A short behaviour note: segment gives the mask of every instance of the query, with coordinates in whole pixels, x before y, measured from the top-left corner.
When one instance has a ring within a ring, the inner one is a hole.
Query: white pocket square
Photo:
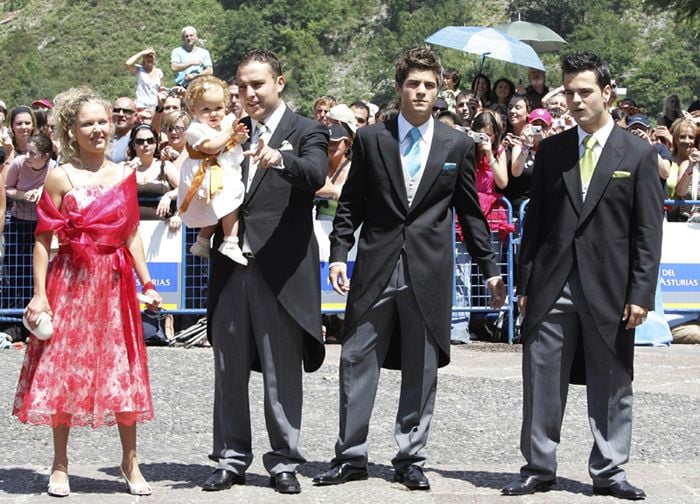
[[[286,140],[284,141],[283,141],[279,149],[277,150],[282,151],[289,151],[294,150],[294,149],[291,143]]]

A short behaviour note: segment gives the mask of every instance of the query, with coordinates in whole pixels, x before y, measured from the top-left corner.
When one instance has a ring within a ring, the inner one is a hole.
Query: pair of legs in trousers
[[[377,301],[360,320],[355,330],[343,341],[340,369],[340,427],[333,464],[348,463],[353,466],[362,467],[367,466],[368,454],[367,438],[369,423],[376,394],[381,365],[387,354],[392,336],[396,327],[401,331],[401,359],[402,375],[400,397],[395,428],[395,437],[399,450],[392,462],[395,469],[400,470],[414,464],[422,467],[425,458],[418,453],[427,443],[429,426],[433,411],[437,382],[438,346],[427,330],[403,266],[403,259],[399,260],[388,285]]]
[[[560,439],[560,430],[566,404],[570,373],[578,341],[582,339],[586,372],[588,412],[589,422],[594,441],[589,460],[589,473],[595,486],[604,487],[625,480],[625,472],[620,466],[628,461],[631,441],[632,415],[632,379],[600,335],[583,296],[578,275],[574,273],[570,277],[554,307],[538,324],[528,336],[523,348],[523,372],[524,392],[523,423],[521,435],[521,452],[528,463],[520,469],[523,477],[532,476],[543,481],[552,480],[556,474],[556,449]]]
[[[235,267],[221,294],[212,318],[213,346],[215,361],[215,386],[213,454],[209,457],[218,461],[218,467],[243,476],[252,461],[251,432],[248,390],[248,384],[252,365],[256,355],[260,360],[263,376],[265,421],[271,448],[263,457],[264,466],[271,476],[283,472],[294,472],[299,464],[305,461],[298,449],[302,407],[302,329],[278,302],[266,283],[253,258],[247,267]]]

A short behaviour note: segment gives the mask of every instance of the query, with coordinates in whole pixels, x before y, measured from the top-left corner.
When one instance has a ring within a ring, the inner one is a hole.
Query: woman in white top
[[[136,84],[136,104],[138,109],[150,108],[155,109],[158,104],[158,92],[162,82],[163,76],[163,72],[155,65],[156,55],[155,50],[149,47],[129,57],[125,63],[130,73],[135,76]],[[137,64],[138,58],[142,58],[142,64]]]

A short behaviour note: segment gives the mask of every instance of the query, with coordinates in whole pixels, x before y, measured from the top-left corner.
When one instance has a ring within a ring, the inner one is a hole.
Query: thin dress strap
[[[73,188],[75,187],[72,181],[68,172],[65,168],[64,165],[61,165],[61,168],[64,172],[71,186],[71,188]]]

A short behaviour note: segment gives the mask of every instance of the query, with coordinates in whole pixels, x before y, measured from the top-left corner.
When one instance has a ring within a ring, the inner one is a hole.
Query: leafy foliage
[[[652,0],[640,4],[631,0],[431,0],[201,0],[195,3],[183,0],[126,2],[117,0],[0,0],[0,43],[5,49],[0,55],[2,74],[0,97],[10,105],[27,103],[39,97],[51,97],[70,86],[88,84],[110,98],[134,93],[134,81],[123,65],[127,57],[150,45],[155,48],[168,85],[174,76],[169,67],[170,50],[180,44],[180,29],[186,25],[194,25],[215,60],[215,74],[225,78],[234,75],[239,57],[253,47],[266,47],[279,54],[287,79],[286,100],[306,113],[317,95],[330,93],[345,103],[362,98],[380,103],[394,99],[393,62],[402,49],[419,44],[430,34],[447,25],[487,26],[520,18],[548,25],[570,42],[566,50],[591,49],[607,58],[618,81],[652,115],[659,113],[664,95],[676,91],[685,104],[698,95],[700,59],[696,46],[697,22],[674,23],[674,14],[689,15],[697,11],[698,0],[672,0],[673,12],[654,10],[649,5],[668,3]],[[468,87],[479,66],[479,57],[436,46],[444,65],[460,69],[463,85]],[[483,70],[495,80],[503,75],[517,82],[526,79],[526,68],[486,59]],[[558,54],[546,54],[541,57],[548,70],[549,85],[559,85]]]

